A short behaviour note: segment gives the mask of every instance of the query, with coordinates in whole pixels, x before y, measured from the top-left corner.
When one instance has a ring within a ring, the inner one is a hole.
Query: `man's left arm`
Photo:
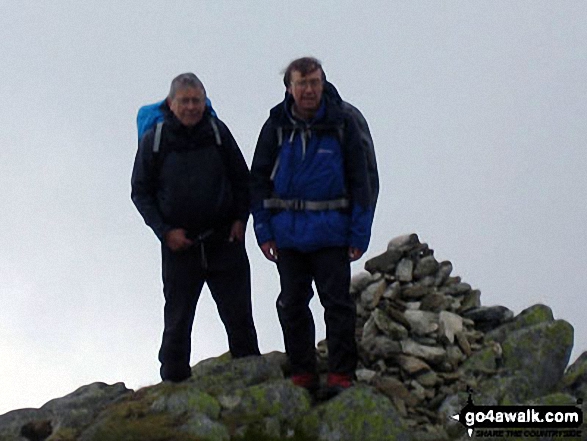
[[[235,217],[232,227],[229,239],[241,241],[244,240],[244,235],[249,215],[250,199],[249,187],[250,181],[250,173],[247,164],[237,143],[227,126],[222,122],[220,126],[223,149],[225,150],[226,167],[233,193],[234,203],[236,208]]]
[[[349,246],[349,258],[352,260],[358,260],[366,250],[369,244],[374,213],[375,208],[371,201],[369,179],[368,164],[365,150],[362,148],[359,130],[353,118],[349,116],[346,122],[344,143],[345,173],[351,204],[351,232]]]

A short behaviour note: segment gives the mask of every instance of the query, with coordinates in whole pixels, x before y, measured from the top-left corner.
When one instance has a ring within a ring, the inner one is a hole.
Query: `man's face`
[[[320,105],[323,90],[322,73],[322,69],[318,69],[303,76],[296,70],[292,71],[290,85],[287,90],[293,96],[296,108],[296,110],[304,115],[313,115],[318,109]]]
[[[204,91],[200,88],[185,87],[178,90],[170,103],[170,109],[182,124],[189,127],[194,126],[202,119],[206,105],[206,97]]]

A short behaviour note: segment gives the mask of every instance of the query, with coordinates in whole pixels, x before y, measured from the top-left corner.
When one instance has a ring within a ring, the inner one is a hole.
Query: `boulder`
[[[531,398],[550,393],[562,378],[570,357],[573,345],[574,331],[572,325],[563,320],[556,320],[552,322],[545,322],[514,332],[507,337],[502,344],[503,352],[503,364],[505,369],[518,375],[524,375],[532,379],[533,389]]]
[[[301,419],[299,430],[309,439],[320,441],[360,441],[408,441],[413,439],[404,424],[396,409],[389,399],[379,393],[375,389],[365,386],[356,386],[342,393],[328,402],[316,407]]]

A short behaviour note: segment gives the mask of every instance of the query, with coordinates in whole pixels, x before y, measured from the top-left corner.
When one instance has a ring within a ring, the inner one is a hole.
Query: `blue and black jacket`
[[[355,121],[342,107],[342,100],[333,85],[326,81],[319,110],[311,121],[302,121],[292,114],[293,97],[287,93],[283,102],[273,108],[259,135],[251,170],[252,206],[255,232],[259,245],[274,240],[278,248],[291,249],[308,252],[327,247],[355,247],[364,252],[368,247],[375,207],[375,202],[370,194],[367,160],[364,150],[360,148],[360,134]],[[304,209],[305,202],[336,201],[348,199],[348,207],[332,209]],[[286,208],[272,208],[266,204],[267,200],[299,201]]]

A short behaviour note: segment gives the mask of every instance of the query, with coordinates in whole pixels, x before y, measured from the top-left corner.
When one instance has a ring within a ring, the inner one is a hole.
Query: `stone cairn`
[[[475,384],[472,374],[485,374],[481,372],[466,372],[461,369],[462,364],[476,352],[488,347],[483,343],[484,333],[511,319],[514,313],[504,307],[481,307],[480,292],[451,274],[453,267],[450,261],[438,262],[427,244],[420,242],[416,233],[398,237],[390,241],[386,252],[366,262],[365,271],[352,277],[351,292],[355,297],[357,305],[357,324],[356,331],[360,360],[357,376],[358,381],[370,384],[389,397],[412,430],[420,432],[438,433],[446,423],[446,417],[439,409],[446,398],[465,391]],[[325,366],[327,354],[325,340],[317,345],[321,364]],[[495,355],[499,359],[500,348],[498,343],[490,342]],[[489,376],[495,372],[485,372]]]

